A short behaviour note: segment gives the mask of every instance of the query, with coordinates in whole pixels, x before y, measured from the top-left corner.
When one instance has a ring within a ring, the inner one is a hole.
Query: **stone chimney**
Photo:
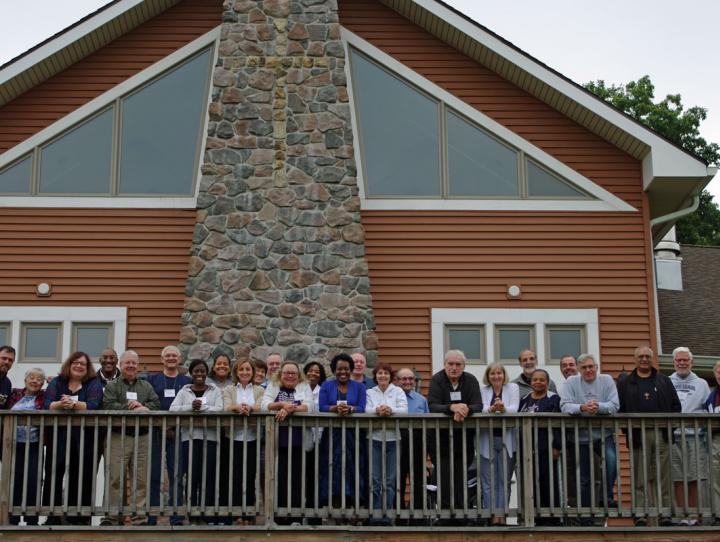
[[[682,276],[682,261],[680,245],[676,242],[676,234],[674,226],[657,245],[654,250],[657,286],[660,289],[683,291]]]
[[[326,362],[336,352],[365,348],[372,367],[377,345],[356,177],[350,108],[346,86],[345,58],[335,0],[225,0],[218,60],[213,73],[213,92],[187,286],[180,347],[188,358],[205,358],[223,353],[242,359],[263,359],[272,351],[301,363],[313,358]]]

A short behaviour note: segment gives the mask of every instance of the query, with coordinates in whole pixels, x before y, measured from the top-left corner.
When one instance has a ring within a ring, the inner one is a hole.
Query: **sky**
[[[598,79],[620,85],[648,74],[655,85],[657,101],[669,93],[681,93],[685,107],[699,105],[708,108],[708,119],[700,125],[701,134],[709,141],[720,143],[720,60],[714,22],[720,20],[720,3],[716,0],[606,0],[545,0],[444,0],[449,4],[531,55],[579,84]],[[107,0],[0,0],[0,65],[105,4]],[[720,173],[708,188],[720,203]]]

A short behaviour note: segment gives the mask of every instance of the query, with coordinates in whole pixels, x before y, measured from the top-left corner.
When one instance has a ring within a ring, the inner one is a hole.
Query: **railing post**
[[[9,513],[10,509],[12,468],[13,462],[12,458],[14,435],[13,420],[13,416],[4,415],[2,425],[2,465],[0,473],[0,525],[9,525]]]
[[[522,426],[522,488],[523,512],[524,526],[529,527],[533,527],[535,522],[534,495],[534,484],[533,461],[534,456],[533,449],[533,443],[532,418],[528,416],[524,416],[521,420]]]
[[[266,527],[271,525],[274,521],[274,504],[275,486],[276,482],[275,477],[275,460],[277,452],[275,438],[275,420],[274,416],[264,416],[265,430],[265,473],[264,471],[265,482],[263,498],[264,506],[264,521]]]

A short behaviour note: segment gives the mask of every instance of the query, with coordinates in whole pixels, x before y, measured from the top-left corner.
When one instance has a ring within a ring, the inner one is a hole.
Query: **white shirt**
[[[234,420],[235,428],[233,440],[238,441],[255,441],[257,438],[255,428],[257,422],[257,418],[248,418],[243,416]],[[236,403],[240,405],[244,404],[253,407],[255,403],[254,391],[252,381],[244,387],[239,382],[236,386]],[[248,425],[247,435],[245,434],[244,429],[246,420]]]
[[[396,386],[390,383],[384,392],[377,386],[374,387],[367,391],[366,402],[366,413],[374,414],[379,406],[385,405],[391,408],[393,414],[400,414],[408,412],[408,408],[407,397],[405,393],[400,387]],[[383,440],[383,433],[385,433],[384,440],[389,441],[401,440],[399,432],[389,428],[387,431],[379,430],[373,431],[372,436],[372,440]],[[388,421],[385,425],[390,428],[395,424]]]

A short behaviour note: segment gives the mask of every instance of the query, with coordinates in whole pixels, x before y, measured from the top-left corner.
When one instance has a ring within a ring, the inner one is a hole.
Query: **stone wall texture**
[[[210,357],[222,352],[241,359],[263,359],[274,350],[301,363],[311,359],[326,361],[337,352],[365,348],[371,365],[377,348],[357,185],[349,102],[346,84],[344,49],[341,42],[336,0],[225,0],[219,55],[213,74],[213,92],[187,286],[180,345],[187,359]]]

